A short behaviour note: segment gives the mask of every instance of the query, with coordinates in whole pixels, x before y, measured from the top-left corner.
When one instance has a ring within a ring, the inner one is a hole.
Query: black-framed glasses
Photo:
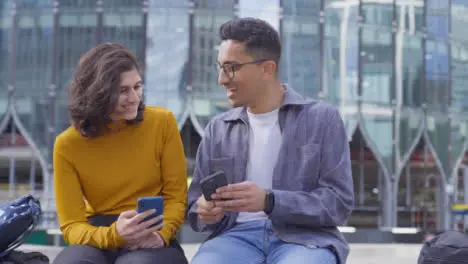
[[[250,64],[257,64],[262,63],[266,61],[269,61],[269,59],[258,59],[260,60],[249,61],[251,62],[239,63],[230,63],[220,64],[218,61],[215,66],[217,70],[218,76],[222,69],[224,73],[229,79],[233,79],[235,76],[235,72],[239,70],[242,66]]]

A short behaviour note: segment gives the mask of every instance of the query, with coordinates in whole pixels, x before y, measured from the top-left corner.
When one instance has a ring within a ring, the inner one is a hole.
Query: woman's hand
[[[163,222],[162,224],[163,217],[162,215],[148,220],[143,222],[144,219],[154,213],[154,210],[149,210],[139,214],[134,210],[122,212],[117,220],[116,227],[118,234],[130,245],[139,245],[137,244],[143,241],[146,241],[149,236],[162,228]],[[159,223],[160,221],[161,223],[155,226],[152,225]]]
[[[165,242],[164,241],[158,233],[155,232],[150,234],[149,235],[138,243],[133,245],[131,245],[130,244],[129,249],[133,251],[133,250],[149,248],[161,248],[165,246]]]

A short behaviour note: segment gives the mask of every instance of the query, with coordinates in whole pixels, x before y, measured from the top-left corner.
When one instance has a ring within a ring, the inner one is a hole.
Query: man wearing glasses
[[[282,85],[278,77],[278,68],[281,52],[281,46],[278,34],[270,25],[260,19],[242,18],[229,21],[220,27],[221,43],[218,56],[219,83],[226,89],[227,97],[234,108],[213,118],[207,126],[197,153],[195,171],[188,195],[188,221],[194,230],[211,232],[208,240],[203,243],[191,262],[195,264],[217,263],[268,263],[279,264],[312,263],[331,264],[346,263],[349,250],[347,243],[336,227],[345,224],[352,210],[354,200],[348,142],[344,126],[338,111],[327,103],[305,99],[289,87]],[[200,180],[218,171],[224,172],[230,184],[220,188],[208,202],[202,194]]]

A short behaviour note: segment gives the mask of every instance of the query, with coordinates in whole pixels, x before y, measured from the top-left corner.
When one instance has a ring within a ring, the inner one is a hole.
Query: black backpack
[[[446,231],[425,242],[420,252],[418,260],[418,264],[457,264],[468,263],[468,235],[457,231]]]
[[[37,252],[27,253],[13,250],[21,245],[37,225],[41,213],[41,209],[39,201],[29,194],[28,196],[20,198],[2,205],[0,205],[0,263],[49,263],[48,258],[42,254]]]

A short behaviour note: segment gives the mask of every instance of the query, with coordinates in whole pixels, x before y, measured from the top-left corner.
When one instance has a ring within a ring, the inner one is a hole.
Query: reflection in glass
[[[67,106],[68,102],[68,86],[74,70],[81,56],[91,48],[96,45],[97,23],[96,1],[70,2],[69,6],[61,6],[59,10],[60,14],[59,19],[57,37],[57,48],[56,52],[57,62],[57,83],[58,95],[57,100],[56,131],[59,133],[69,126]]]
[[[358,28],[357,24],[358,6],[353,4],[342,6],[338,1],[325,1],[325,19],[327,22],[325,25],[325,41],[324,75],[323,89],[327,100],[338,106],[343,118],[349,138],[353,134],[357,123],[358,72]]]
[[[394,51],[393,47],[394,43],[392,34],[391,23],[393,16],[393,3],[375,5],[372,3],[362,3],[362,8],[364,12],[364,24],[361,29],[360,40],[361,80],[360,87],[361,85],[362,110],[361,114],[364,120],[364,128],[372,147],[382,159],[383,165],[389,170],[395,169],[393,165],[393,144],[394,123],[393,118],[394,110],[393,94],[394,88],[393,80],[394,68]]]
[[[456,164],[458,159],[463,155],[466,150],[464,149],[467,138],[467,129],[468,121],[467,123],[468,118],[464,116],[458,116],[451,120],[450,132],[451,150],[450,162],[448,167],[449,173],[453,173],[452,170],[456,168]]]
[[[385,3],[379,2],[374,1],[376,0],[361,0],[361,6],[363,14],[365,21],[365,23],[369,25],[376,26],[391,27],[393,20],[393,2],[389,1]]]
[[[404,162],[406,161],[401,160],[412,151],[415,150],[410,147],[414,147],[415,141],[419,140],[421,126],[423,120],[423,116],[421,112],[413,109],[404,109],[399,112],[399,119],[394,121],[397,122],[399,134],[397,135],[399,139],[398,152],[399,157],[398,157],[400,161]]]
[[[423,103],[422,96],[424,88],[423,49],[423,38],[420,32],[423,20],[423,9],[422,2],[416,1],[398,1],[396,8],[397,30],[395,36],[395,99],[396,103],[395,120],[395,124],[397,132],[398,144],[396,148],[397,159],[401,162],[409,162],[402,159],[413,151],[416,143],[419,138],[423,117],[422,113],[419,109]]]
[[[455,168],[457,160],[463,156],[467,150],[463,148],[467,142],[467,134],[468,124],[466,114],[468,110],[468,43],[468,35],[464,32],[468,26],[468,20],[465,18],[468,11],[468,2],[464,0],[452,0],[450,9],[452,46],[451,47],[451,106],[451,113],[453,117],[452,122],[452,149],[454,153],[451,168]]]
[[[51,79],[51,50],[53,19],[52,1],[45,1],[41,3],[22,1],[16,1],[17,26],[12,37],[12,22],[10,14],[3,17],[4,11],[9,13],[13,11],[12,1],[8,1],[8,6],[0,6],[0,53],[10,49],[2,45],[10,45],[13,36],[14,46],[2,58],[0,65],[0,105],[0,118],[3,113],[7,96],[6,84],[11,82],[14,93],[13,97],[16,116],[19,120],[8,119],[6,130],[0,134],[0,167],[1,183],[7,182],[9,191],[7,196],[0,190],[0,201],[6,197],[10,200],[31,193],[36,194],[37,183],[47,190],[50,190],[41,183],[48,184],[47,179],[43,178],[44,174],[40,173],[40,169],[45,169],[45,163],[42,168],[36,161],[48,156],[52,149],[47,148],[47,127],[49,120],[47,113],[48,106],[47,102],[48,96],[47,92]],[[10,59],[14,59],[14,68],[10,67]],[[33,149],[39,151],[35,157]],[[7,26],[11,28],[5,30]]]
[[[307,97],[316,98],[321,89],[320,84],[321,69],[320,68],[320,40],[319,29],[320,1],[283,1],[283,9],[282,30],[281,35],[283,51],[281,69],[281,80],[289,85],[298,92]]]
[[[46,3],[20,7],[17,12],[18,16],[18,24],[14,57],[15,55],[15,95],[14,97],[16,110],[23,125],[41,151],[44,156],[48,156],[48,151],[53,151],[46,148],[47,140],[47,132],[46,128],[49,120],[47,111],[49,102],[47,90],[51,82],[51,64],[53,16],[52,1],[42,1]]]
[[[397,220],[397,226],[402,227],[407,227],[420,228],[432,232],[437,230],[440,207],[440,186],[441,180],[440,171],[434,165],[430,153],[428,153],[427,162],[420,155],[405,166],[400,175],[399,180],[397,198],[398,211]],[[419,154],[425,153],[426,144],[422,140],[415,151]]]
[[[449,22],[446,16],[434,15],[432,15],[427,17],[427,30],[431,35],[442,38],[446,38],[449,34]]]
[[[451,108],[455,110],[458,115],[463,115],[468,109],[468,47],[463,44],[459,43],[452,44],[451,53]]]
[[[451,172],[452,168],[450,167],[454,158],[450,148],[453,147],[452,134],[450,122],[447,116],[449,111],[450,99],[450,49],[446,41],[443,39],[448,37],[449,8],[447,3],[441,3],[448,1],[427,0],[426,22],[427,32],[427,39],[425,43],[425,72],[426,80],[424,98],[429,113],[426,119],[428,132],[431,143],[441,164],[443,172],[448,176]]]
[[[427,9],[430,10],[438,11],[447,10],[449,7],[449,1],[433,0],[426,0],[427,4]]]
[[[420,33],[424,30],[423,27],[425,26],[424,7],[424,0],[396,0],[396,17],[397,25],[406,32],[413,34],[416,32]]]
[[[443,38],[447,38],[449,29],[448,4],[440,3],[438,2],[446,2],[448,1],[431,0],[427,0],[427,14],[426,18],[427,36],[427,40],[425,45],[426,53],[425,60],[426,82],[425,101],[429,108],[436,111],[442,111],[446,112],[449,104],[449,97],[450,61],[449,47]]]
[[[148,14],[146,56],[145,93],[145,99],[147,104],[165,107],[171,110],[179,121],[185,109],[187,97],[186,92],[188,84],[188,70],[189,21],[188,17],[189,15],[187,1],[183,0],[173,1],[175,0],[165,1],[158,0],[150,2],[150,6]]]
[[[468,2],[465,0],[451,0],[450,16],[451,18],[451,31],[452,39],[459,41],[464,41],[464,42],[468,41],[468,34],[465,33],[466,27],[468,26],[468,22],[466,18],[468,11]]]
[[[381,116],[363,115],[364,125],[365,130],[368,137],[371,141],[373,146],[370,146],[382,157],[383,165],[389,169],[393,167],[392,161],[393,147],[392,149],[393,129],[393,123],[392,116]]]
[[[11,13],[11,0],[6,1],[1,1],[0,4],[0,59],[0,78],[0,120],[2,120],[3,115],[6,111],[8,100],[8,91],[7,87],[8,83],[8,78],[9,50],[9,46],[11,35],[12,20]]]
[[[102,38],[103,42],[118,42],[123,44],[132,50],[141,61],[145,54],[143,50],[145,38],[144,34],[143,17],[143,7],[141,1],[127,1],[104,1],[103,12],[103,19]]]
[[[397,34],[396,47],[397,59],[396,78],[397,100],[400,105],[413,108],[420,107],[422,103],[422,98],[424,85],[423,58],[424,60],[423,51],[423,41],[421,37],[407,34],[403,32]]]
[[[226,90],[218,84],[218,78],[215,66],[217,61],[217,48],[220,42],[218,32],[221,25],[234,17],[234,1],[218,0],[210,1],[199,1],[194,13],[193,42],[193,49],[194,53],[192,58],[193,96],[193,108],[198,121],[204,127],[208,122],[211,117],[230,108],[229,104],[226,97]]]
[[[463,115],[463,112],[468,110],[468,85],[466,85],[468,82],[468,43],[468,34],[464,33],[468,25],[468,21],[465,16],[468,12],[468,2],[463,0],[452,0],[451,13],[452,47],[451,45],[451,108],[455,110],[459,115]]]
[[[0,78],[0,122],[2,119],[6,112],[8,104],[8,88],[7,83],[6,83],[4,78]],[[7,57],[4,58],[8,58],[8,55]]]
[[[441,111],[445,111],[448,105],[449,95],[449,60],[448,45],[441,41],[427,40],[426,43],[426,81],[425,100],[429,107],[435,110]]]
[[[441,163],[442,168],[447,176],[451,170],[450,166],[451,162],[451,153],[449,148],[451,141],[450,142],[451,127],[449,124],[449,120],[447,116],[442,114],[430,113],[426,118],[427,129],[430,141],[436,152],[435,154]]]
[[[378,226],[382,211],[380,210],[385,190],[384,184],[385,178],[381,169],[374,156],[362,135],[359,128],[354,133],[349,143],[350,149],[350,155],[352,167],[352,173],[354,186],[355,204],[355,209],[348,222],[348,226],[358,226],[368,228],[374,228]]]
[[[393,17],[393,3],[377,4],[365,0],[361,5],[364,18],[364,24],[361,30],[360,39],[361,48],[360,52],[362,77],[361,86],[362,100],[364,104],[390,105],[392,100],[392,91],[393,86],[392,82],[393,70],[393,57],[394,59],[392,32],[391,28]]]
[[[392,33],[390,29],[376,29],[365,26],[362,29],[361,41],[362,79],[362,100],[364,104],[373,104],[383,106],[390,106],[392,102],[392,97],[393,51]]]
[[[424,71],[423,64],[424,60],[423,37],[421,31],[424,20],[423,13],[423,3],[416,0],[411,1],[401,0],[397,0],[396,18],[398,27],[395,38],[395,58],[396,70],[395,74],[396,84],[396,99],[398,107],[420,107],[422,103],[422,97],[424,85]]]
[[[328,100],[335,104],[347,105],[356,103],[358,92],[358,58],[359,54],[358,41],[358,27],[357,25],[358,5],[347,5],[343,7],[335,3],[330,3],[325,6],[326,23],[325,28],[325,47],[324,88]]]

